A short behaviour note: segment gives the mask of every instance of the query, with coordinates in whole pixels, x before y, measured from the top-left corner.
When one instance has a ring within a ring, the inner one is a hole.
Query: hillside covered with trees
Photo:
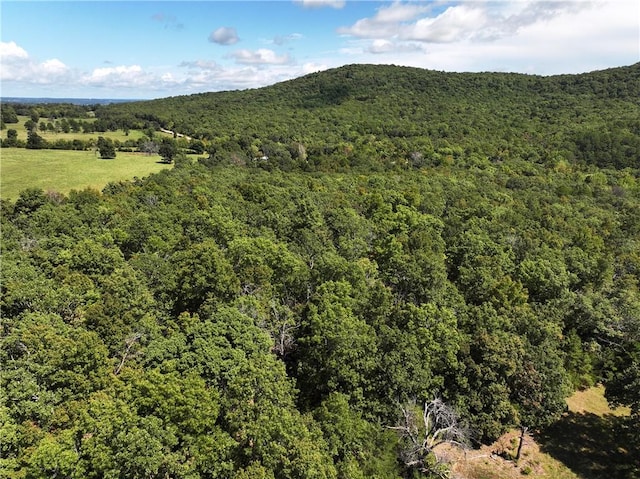
[[[111,106],[98,110],[98,116],[103,124],[140,129],[146,126],[161,126],[206,142],[213,157],[223,161],[231,157],[241,163],[266,155],[281,169],[332,170],[338,168],[387,168],[392,165],[433,166],[452,158],[464,157],[466,161],[499,160],[518,158],[549,164],[563,159],[601,166],[636,167],[640,151],[640,121],[638,117],[638,99],[640,95],[640,68],[639,64],[579,75],[541,76],[499,73],[448,73],[393,66],[354,65],[315,74],[262,89],[202,94]]]
[[[446,477],[438,444],[444,441],[472,447],[491,441],[513,426],[539,431],[559,419],[571,391],[603,382],[610,404],[628,405],[632,413],[618,434],[629,444],[621,477],[640,477],[640,177],[639,162],[640,65],[582,75],[549,77],[501,74],[449,74],[396,67],[349,66],[257,90],[205,94],[99,108],[95,115],[119,128],[167,128],[201,142],[208,152],[195,162],[181,158],[173,168],[143,179],[109,184],[103,191],[75,191],[67,195],[30,189],[13,202],[2,201],[2,278],[0,358],[0,469],[6,477],[23,478],[375,478]]]

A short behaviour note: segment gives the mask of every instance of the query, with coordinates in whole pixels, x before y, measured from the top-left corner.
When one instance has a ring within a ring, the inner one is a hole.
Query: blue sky
[[[313,72],[353,63],[397,64],[446,71],[503,71],[540,74],[578,73],[640,62],[640,3],[636,0],[558,0],[390,1],[301,0],[263,1],[107,1],[35,1],[2,0],[0,7],[0,92],[1,96],[147,99],[203,92],[261,87]]]

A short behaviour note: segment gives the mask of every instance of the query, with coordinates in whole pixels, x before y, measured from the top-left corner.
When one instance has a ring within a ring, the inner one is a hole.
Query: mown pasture
[[[40,188],[46,191],[56,191],[65,194],[74,189],[78,190],[88,188],[102,189],[107,183],[114,181],[129,180],[135,177],[142,177],[172,166],[160,162],[160,156],[138,153],[118,152],[116,158],[111,160],[102,159],[93,151],[44,150],[32,150],[21,148],[3,148],[0,152],[0,196],[4,199],[15,200],[21,191],[27,188]]]
[[[123,143],[128,140],[136,141],[146,136],[146,133],[140,130],[131,130],[127,132],[122,130],[101,132],[91,132],[87,133],[81,132],[71,132],[67,133],[59,131],[42,130],[38,127],[35,132],[46,141],[52,143],[59,140],[71,141],[75,139],[86,141],[92,139],[97,140],[98,136],[110,139],[114,141],[119,141]],[[10,129],[16,130],[18,136],[18,140],[27,141],[28,133],[25,124],[30,118],[26,116],[18,115],[18,123],[12,123],[6,124],[4,129],[0,132],[0,136],[3,140],[7,138],[7,131]],[[82,118],[81,122],[93,122],[96,118]],[[156,133],[160,136],[170,136],[159,132]],[[42,121],[49,123],[48,119]]]

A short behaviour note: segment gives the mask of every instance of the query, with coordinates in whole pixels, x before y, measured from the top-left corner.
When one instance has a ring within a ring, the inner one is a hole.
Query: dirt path
[[[181,133],[177,133],[173,131],[162,128],[160,128],[160,131],[164,133],[173,135],[175,137],[180,138],[184,138],[190,141],[192,138],[188,136]]]

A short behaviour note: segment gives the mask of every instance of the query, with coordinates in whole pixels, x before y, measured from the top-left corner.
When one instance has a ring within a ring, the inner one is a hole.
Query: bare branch
[[[122,357],[120,363],[116,368],[114,372],[115,375],[118,375],[124,365],[127,358],[130,353],[132,348],[137,341],[142,337],[142,333],[134,333],[128,337],[125,341],[125,351],[123,351]]]
[[[435,449],[444,444],[448,444],[464,449],[469,439],[468,430],[462,425],[456,411],[437,397],[431,401],[426,401],[421,412],[416,407],[415,401],[400,407],[401,415],[399,424],[388,428],[397,431],[404,445],[400,453],[400,458],[406,467],[441,476],[444,465],[444,460],[436,454]]]

